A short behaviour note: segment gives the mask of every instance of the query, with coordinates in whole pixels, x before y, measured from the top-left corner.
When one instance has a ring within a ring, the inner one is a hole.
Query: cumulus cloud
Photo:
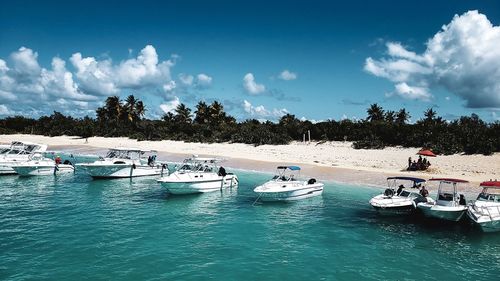
[[[167,84],[163,85],[163,90],[168,93],[173,91],[177,86],[176,87],[176,82],[172,80],[173,81],[168,82]]]
[[[11,112],[43,114],[55,110],[63,111],[68,114],[88,114],[90,108],[94,109],[103,96],[115,95],[119,94],[124,90],[163,89],[168,92],[176,88],[176,84],[171,78],[171,70],[178,56],[173,54],[169,60],[160,61],[155,48],[148,44],[134,57],[115,63],[110,59],[98,59],[94,57],[85,57],[80,53],[74,53],[68,60],[74,68],[73,74],[66,66],[66,61],[58,57],[53,57],[50,68],[41,67],[38,61],[38,53],[29,48],[23,47],[12,53],[7,60],[0,59],[0,101],[5,106],[9,105]],[[207,75],[201,77],[203,85],[208,85],[212,79]]]
[[[10,115],[14,114],[6,105],[0,104],[0,116],[3,115]]]
[[[389,97],[396,95],[398,96],[406,99],[415,100],[430,101],[432,96],[428,91],[427,87],[409,86],[407,83],[403,82],[395,85],[395,91],[391,93],[387,93],[386,96]]]
[[[194,78],[192,75],[188,75],[183,73],[180,73],[178,76],[179,80],[183,85],[190,86],[193,84]]]
[[[172,99],[160,105],[160,109],[165,113],[174,112],[175,108],[180,104],[180,100],[177,96],[173,96]]]
[[[136,58],[131,58],[123,61],[114,66],[111,59],[98,60],[93,57],[82,57],[82,53],[76,53],[71,56],[70,61],[77,70],[76,75],[80,84],[81,88],[90,93],[105,96],[115,94],[121,90],[126,89],[139,89],[168,83],[171,79],[171,67],[175,65],[175,58],[160,62],[155,48],[150,45],[146,45],[140,52]]]
[[[387,42],[387,56],[380,59],[367,58],[363,69],[373,75],[387,79],[395,83],[395,92],[390,94],[410,99],[428,101],[432,98],[431,89],[443,88],[464,100],[467,107],[476,108],[500,108],[500,47],[500,27],[492,25],[485,15],[475,11],[469,11],[461,15],[455,15],[450,23],[443,26],[441,30],[428,40],[425,52],[418,54],[409,50],[398,42]]]
[[[246,91],[251,95],[258,95],[265,92],[266,90],[265,86],[262,84],[258,84],[255,80],[254,76],[252,73],[248,73],[244,76],[243,81],[243,86]]]
[[[289,80],[293,80],[297,79],[297,74],[288,70],[284,70],[279,74],[278,78],[282,80],[289,81]]]
[[[10,113],[17,111],[22,112],[23,107],[57,109],[50,106],[56,100],[62,98],[69,99],[74,106],[77,102],[97,100],[94,96],[86,94],[79,89],[78,85],[74,79],[73,74],[66,69],[65,61],[57,57],[53,57],[50,70],[40,66],[37,60],[39,55],[29,48],[21,47],[10,55],[10,67],[5,60],[0,60],[0,99],[4,106],[8,104],[16,110]]]
[[[209,76],[209,75],[202,73],[201,73],[197,75],[197,86],[200,88],[206,88],[211,86],[212,82],[212,77]]]
[[[288,113],[289,113],[287,109],[284,108],[280,109],[275,108],[271,110],[266,109],[263,105],[255,106],[252,105],[249,101],[245,100],[244,100],[242,105],[243,109],[247,114],[253,118],[260,119],[267,119],[274,120],[279,118]]]

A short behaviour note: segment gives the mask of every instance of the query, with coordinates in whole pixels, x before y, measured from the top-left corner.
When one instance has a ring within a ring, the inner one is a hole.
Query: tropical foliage
[[[435,110],[431,108],[425,111],[423,118],[413,123],[408,123],[411,117],[404,108],[397,111],[384,110],[379,104],[372,104],[367,110],[367,118],[363,120],[331,120],[315,123],[300,120],[291,114],[286,114],[276,123],[268,121],[264,122],[253,119],[237,122],[235,118],[226,113],[222,104],[216,100],[210,104],[200,101],[193,110],[182,103],[173,111],[166,114],[159,120],[144,119],[146,109],[143,102],[130,95],[123,101],[117,96],[108,97],[102,107],[96,109],[96,118],[75,118],[56,112],[49,116],[43,116],[38,119],[17,116],[0,119],[0,133],[27,133],[53,136],[60,135],[74,135],[83,137],[98,136],[113,137],[124,136],[140,140],[158,140],[167,139],[194,142],[234,142],[258,145],[269,144],[286,144],[292,141],[302,141],[309,131],[312,141],[352,141],[354,148],[360,149],[373,148],[377,149],[387,146],[421,147],[430,148],[436,153],[447,154],[459,153],[474,154],[479,153],[487,155],[496,152],[500,152],[500,122],[486,123],[476,115],[464,116],[450,122],[438,116]]]

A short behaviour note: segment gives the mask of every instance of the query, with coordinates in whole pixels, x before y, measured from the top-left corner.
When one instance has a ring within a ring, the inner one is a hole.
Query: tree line
[[[127,137],[140,140],[179,140],[189,142],[232,142],[258,145],[271,144],[286,144],[292,141],[302,141],[303,135],[309,132],[313,141],[352,141],[355,149],[373,148],[379,149],[389,146],[419,147],[432,149],[435,153],[444,154],[464,153],[489,155],[500,150],[500,121],[488,123],[480,119],[478,115],[464,116],[452,121],[446,121],[431,108],[425,110],[423,118],[413,123],[409,123],[411,116],[404,108],[398,111],[384,110],[379,104],[372,104],[367,110],[367,118],[360,120],[329,120],[316,123],[300,120],[291,114],[286,114],[277,122],[250,119],[239,122],[224,111],[223,105],[217,101],[208,104],[203,101],[198,102],[194,110],[181,103],[171,112],[167,113],[159,120],[144,119],[146,108],[143,102],[130,95],[123,101],[117,96],[108,97],[103,106],[96,109],[96,117],[74,118],[55,111],[51,116],[43,116],[37,119],[20,116],[7,117],[0,120],[0,134],[20,133],[37,134],[50,136],[73,135],[85,138],[93,136],[116,137]]]

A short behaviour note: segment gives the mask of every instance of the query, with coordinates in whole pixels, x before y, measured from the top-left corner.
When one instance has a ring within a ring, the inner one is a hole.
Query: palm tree
[[[384,120],[384,112],[383,108],[376,103],[373,103],[367,111],[368,115],[367,120],[371,122],[381,121]]]
[[[436,113],[437,115],[436,111],[434,111],[432,107],[430,108],[428,108],[424,113],[425,118],[424,120],[428,122],[431,122],[435,120],[436,118]]]
[[[225,118],[226,114],[224,111],[223,105],[217,101],[214,101],[209,107],[209,113],[210,123],[213,124],[220,124]]]
[[[390,110],[385,113],[385,121],[390,124],[394,123],[395,122],[396,116],[395,112],[391,110]]]
[[[124,111],[123,114],[124,118],[125,118],[132,122],[133,120],[134,122],[137,118],[136,111],[136,107],[137,99],[133,96],[135,95],[130,95],[126,98],[125,103],[125,104],[123,107]]]
[[[196,115],[194,121],[194,123],[200,124],[204,124],[208,123],[209,118],[208,114],[209,112],[209,108],[207,104],[203,101],[200,101],[196,106],[196,111],[194,112]]]
[[[192,119],[191,120],[192,115],[191,113],[191,109],[186,106],[186,105],[182,103],[178,105],[175,110],[176,116],[176,121],[180,123],[191,123]]]
[[[404,109],[400,109],[396,115],[396,123],[399,124],[403,124],[407,122],[411,117],[409,113],[403,108]]]
[[[120,100],[118,96],[111,96],[106,99],[105,104],[106,113],[107,117],[108,120],[112,120],[117,121],[122,111],[122,105]]]
[[[136,102],[135,108],[135,112],[136,116],[140,119],[144,117],[146,110],[144,105],[142,101],[140,100]]]

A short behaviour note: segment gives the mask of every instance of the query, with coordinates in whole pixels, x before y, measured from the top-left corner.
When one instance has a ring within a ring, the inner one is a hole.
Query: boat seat
[[[309,179],[307,183],[310,184],[312,184],[316,183],[316,179],[312,178],[310,179]]]

